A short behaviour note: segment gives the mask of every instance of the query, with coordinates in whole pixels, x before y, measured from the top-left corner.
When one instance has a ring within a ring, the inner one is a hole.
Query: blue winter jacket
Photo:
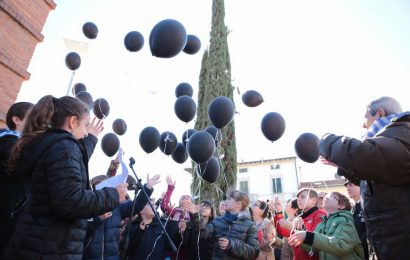
[[[121,223],[121,220],[131,216],[133,201],[128,201],[121,204],[112,211],[112,216],[103,221],[98,216],[89,221],[88,226],[89,232],[92,232],[91,238],[86,243],[85,251],[83,255],[84,260],[104,259],[107,260],[119,260],[119,243]],[[136,198],[136,203],[133,215],[141,211],[147,203],[147,199],[141,191]],[[152,193],[154,189],[148,189],[145,185],[143,186],[149,197]]]

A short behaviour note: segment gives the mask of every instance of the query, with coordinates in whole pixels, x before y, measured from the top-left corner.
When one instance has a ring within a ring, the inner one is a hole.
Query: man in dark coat
[[[383,97],[370,103],[367,108],[365,126],[368,130],[367,135],[363,141],[345,136],[337,136],[333,134],[325,134],[320,143],[320,153],[326,161],[338,167],[338,174],[344,176],[354,182],[360,180],[361,192],[363,203],[364,216],[368,234],[368,239],[373,246],[379,259],[407,259],[410,254],[410,226],[407,222],[410,211],[410,112],[401,113],[401,107],[395,99],[387,97]]]

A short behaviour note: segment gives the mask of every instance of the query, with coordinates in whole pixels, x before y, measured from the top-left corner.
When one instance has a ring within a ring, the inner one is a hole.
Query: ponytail
[[[80,119],[86,113],[90,113],[87,107],[81,100],[67,96],[60,98],[56,98],[51,95],[47,95],[40,99],[37,104],[35,104],[28,114],[21,138],[16,143],[11,151],[9,162],[9,172],[13,172],[16,169],[17,163],[21,156],[21,154],[25,147],[36,139],[43,135],[49,128],[62,128],[67,117],[74,116]]]

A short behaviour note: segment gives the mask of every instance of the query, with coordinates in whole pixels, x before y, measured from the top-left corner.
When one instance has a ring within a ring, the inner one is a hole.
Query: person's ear
[[[69,119],[69,126],[71,130],[77,127],[78,121],[76,116],[70,116]]]
[[[346,206],[342,204],[339,204],[338,207],[339,211],[340,210],[346,209]]]
[[[16,127],[16,130],[19,130],[24,122],[23,121],[22,119],[17,116],[12,116],[12,120],[14,123]]]
[[[386,115],[386,113],[384,109],[383,108],[379,108],[377,111],[379,112],[379,116],[381,117],[385,117]]]
[[[239,207],[237,208],[242,209],[242,202],[240,201],[236,201],[235,203],[236,207]]]

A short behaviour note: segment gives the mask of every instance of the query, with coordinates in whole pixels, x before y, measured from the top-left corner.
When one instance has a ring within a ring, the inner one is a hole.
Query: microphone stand
[[[133,167],[134,163],[135,165],[135,160],[131,157],[129,158],[130,162],[129,166],[131,169],[136,179],[137,183],[136,185],[138,189],[140,189],[143,193],[147,200],[151,208],[159,222],[162,228],[163,232],[166,236],[170,244],[172,250],[176,253],[177,249],[175,245],[169,235],[165,228],[165,227],[161,220],[148,195],[143,187],[142,182],[143,181],[139,178],[138,177]]]

